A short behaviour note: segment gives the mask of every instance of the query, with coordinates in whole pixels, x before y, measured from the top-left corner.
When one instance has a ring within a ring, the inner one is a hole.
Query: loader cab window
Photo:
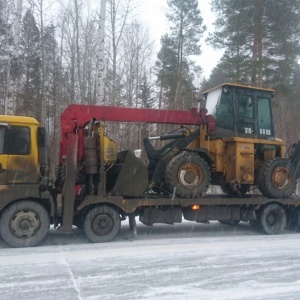
[[[239,117],[242,118],[253,118],[254,116],[254,102],[252,97],[251,96],[243,95],[239,95],[238,101]]]
[[[217,127],[226,129],[231,130],[233,130],[234,124],[233,119],[233,108],[232,95],[232,91],[231,91],[227,89],[225,90],[221,88],[216,91],[210,94],[209,93],[207,98],[208,106],[208,113],[212,114],[216,121]],[[213,108],[211,104],[209,108],[209,102],[210,98],[215,98],[210,102],[215,104]]]
[[[16,126],[4,127],[0,126],[0,154],[17,155],[26,155],[30,154],[30,132],[29,128],[20,126]]]
[[[271,113],[270,100],[269,98],[263,98],[259,97],[257,98],[258,108],[258,133],[259,135],[263,135],[272,136],[273,134],[273,130]]]
[[[238,118],[239,116],[238,129],[239,133],[248,134],[253,134],[254,132],[254,100],[252,96],[244,94],[239,94],[238,97]]]

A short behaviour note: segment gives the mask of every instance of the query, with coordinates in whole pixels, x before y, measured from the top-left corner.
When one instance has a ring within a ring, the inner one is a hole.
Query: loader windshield
[[[228,90],[225,92],[220,88],[208,93],[207,98],[207,103],[206,107],[208,111],[208,114],[210,114],[214,117],[216,121],[217,127],[226,129],[231,130],[233,130],[233,124],[234,126],[233,117],[233,109],[232,96],[232,92]]]

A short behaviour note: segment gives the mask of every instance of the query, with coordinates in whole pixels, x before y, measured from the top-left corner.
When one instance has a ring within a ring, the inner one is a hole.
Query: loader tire
[[[176,196],[183,198],[197,198],[202,196],[209,186],[211,177],[211,173],[209,168],[205,160],[198,155],[194,153],[187,153],[183,152],[173,158],[168,164],[166,168],[165,175],[165,182],[167,186],[170,193],[173,193],[174,188],[176,189],[175,192]]]
[[[35,246],[41,242],[47,235],[50,227],[50,222],[49,215],[46,209],[40,204],[33,201],[21,201],[12,204],[3,211],[0,221],[0,232],[3,239],[6,243],[13,247],[30,247]]]
[[[287,159],[277,158],[272,158],[264,162],[260,168],[258,173],[257,184],[260,191],[263,195],[269,198],[280,199],[284,199],[290,197],[295,191],[297,182],[296,177],[292,168],[291,161]]]
[[[97,206],[91,209],[87,214],[85,218],[83,226],[84,232],[87,237],[91,242],[96,243],[110,242],[116,236],[120,229],[121,223],[120,215],[118,213],[114,208],[107,206]]]

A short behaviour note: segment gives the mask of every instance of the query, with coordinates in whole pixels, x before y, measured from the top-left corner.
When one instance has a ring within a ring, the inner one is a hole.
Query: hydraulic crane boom
[[[83,139],[83,128],[89,123],[91,119],[116,122],[134,122],[145,123],[168,124],[193,125],[208,125],[208,135],[215,130],[215,123],[213,117],[209,115],[206,115],[206,110],[202,110],[198,111],[196,107],[188,111],[178,110],[166,110],[137,108],[130,108],[107,106],[77,105],[69,105],[61,116],[61,130],[62,134],[61,149],[61,153],[60,158],[67,153],[67,140],[69,134],[77,133],[79,137],[79,141]],[[81,143],[79,142],[78,159],[82,157],[82,152],[80,148]]]

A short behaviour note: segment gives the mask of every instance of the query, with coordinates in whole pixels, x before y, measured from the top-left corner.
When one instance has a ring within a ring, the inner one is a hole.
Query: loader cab
[[[206,107],[209,114],[213,115],[216,121],[217,127],[217,131],[216,135],[220,135],[220,137],[228,137],[232,136],[249,137],[263,139],[274,139],[274,133],[271,106],[271,102],[275,90],[258,88],[234,84],[226,83],[203,93],[206,100]]]

